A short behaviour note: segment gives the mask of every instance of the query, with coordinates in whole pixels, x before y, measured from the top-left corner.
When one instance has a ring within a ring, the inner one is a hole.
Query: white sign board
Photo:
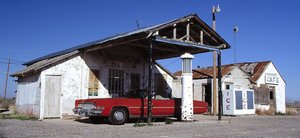
[[[275,74],[266,74],[265,77],[265,83],[268,84],[279,84],[279,77]]]

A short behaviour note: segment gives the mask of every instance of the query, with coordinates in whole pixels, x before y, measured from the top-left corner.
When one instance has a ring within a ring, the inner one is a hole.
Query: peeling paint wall
[[[125,71],[124,76],[124,91],[127,92],[130,90],[130,73],[140,73],[140,89],[146,89],[148,82],[148,66],[145,59],[140,55],[133,53],[126,53],[126,49],[114,51],[116,49],[112,49],[109,51],[99,51],[82,53],[70,59],[64,61],[41,72],[41,81],[42,87],[41,91],[42,95],[41,99],[45,99],[44,95],[45,89],[45,75],[62,75],[61,88],[61,112],[62,116],[71,115],[73,114],[72,110],[74,107],[74,103],[76,99],[93,98],[107,98],[111,97],[108,91],[108,87],[109,69],[121,69]],[[98,96],[88,96],[88,88],[89,70],[93,69],[99,70],[99,85]],[[41,108],[45,104],[43,100],[41,101]],[[44,113],[42,108],[41,118],[43,119]]]
[[[235,68],[228,74],[222,77],[222,89],[223,91],[226,87],[226,84],[230,84],[236,89],[246,89],[244,90],[252,89],[253,87],[249,79],[249,76],[247,74],[237,67]]]
[[[16,97],[16,108],[17,112],[32,115],[38,117],[39,117],[40,111],[40,79],[39,74],[36,74],[34,75],[22,78],[18,78],[18,83]]]
[[[81,93],[81,89],[82,67],[84,62],[81,57],[81,56],[78,55],[72,58],[68,59],[67,59],[56,65],[42,71],[41,76],[41,113],[40,118],[43,119],[44,117],[44,107],[45,103],[44,102],[46,97],[45,96],[45,91],[46,83],[47,83],[45,79],[47,75],[60,75],[61,77],[61,82],[60,87],[61,85],[60,96],[60,102],[61,110],[59,111],[62,115],[66,115],[73,114],[72,111],[73,106],[74,108],[75,99],[81,98],[80,97]],[[55,110],[59,110],[57,109],[52,109]]]

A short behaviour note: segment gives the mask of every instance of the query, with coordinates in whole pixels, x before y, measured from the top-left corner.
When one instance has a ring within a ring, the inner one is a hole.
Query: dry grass
[[[0,108],[5,109],[9,109],[9,107],[15,105],[15,99],[5,99],[1,97],[0,100]]]
[[[271,108],[269,110],[257,109],[256,109],[255,113],[258,115],[275,115],[275,110]]]
[[[255,113],[258,115],[295,115],[297,114],[297,110],[298,109],[294,108],[287,107],[286,109],[286,113],[276,112],[275,111],[275,110],[271,108],[268,110],[256,109]]]
[[[286,114],[291,115],[296,115],[298,113],[296,108],[292,108],[288,107],[286,109]]]

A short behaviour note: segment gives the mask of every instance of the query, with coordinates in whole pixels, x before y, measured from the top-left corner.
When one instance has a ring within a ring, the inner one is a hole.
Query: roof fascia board
[[[212,51],[217,51],[221,49],[221,47],[224,47],[224,45],[217,46],[217,47],[209,45],[204,45],[193,43],[184,42],[176,40],[171,39],[163,38],[159,36],[155,36],[153,40],[157,42],[160,42],[170,44],[183,46],[188,47],[198,48],[207,50]]]

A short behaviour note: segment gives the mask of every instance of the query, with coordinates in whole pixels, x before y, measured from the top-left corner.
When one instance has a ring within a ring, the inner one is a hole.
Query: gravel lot
[[[89,123],[85,118],[80,121],[51,119],[53,120],[35,121],[5,120],[0,120],[0,137],[106,137],[125,137],[129,138],[136,137],[150,137],[165,138],[174,137],[178,138],[203,137],[281,137],[279,138],[288,137],[300,137],[300,116],[254,116],[232,117],[223,117],[222,121],[218,122],[217,117],[199,115],[195,116],[196,122],[175,122],[170,125],[166,125],[165,122],[155,122],[153,126],[133,127],[135,123],[130,123],[120,126],[115,126],[104,123],[105,124],[95,124]]]

